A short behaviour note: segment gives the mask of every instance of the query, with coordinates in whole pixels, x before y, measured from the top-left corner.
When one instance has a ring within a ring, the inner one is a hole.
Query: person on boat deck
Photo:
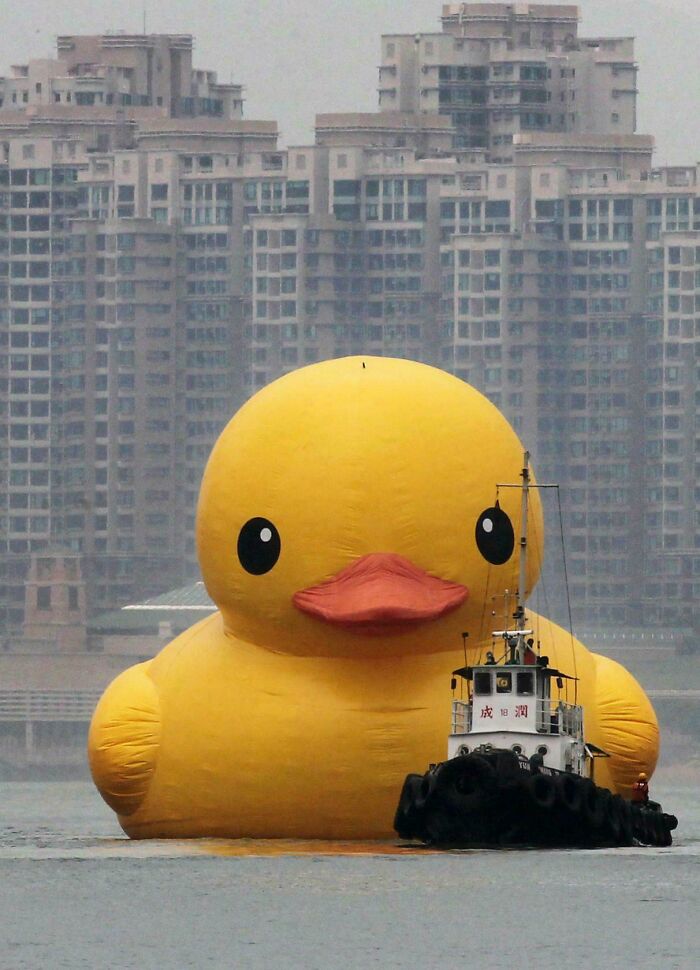
[[[649,800],[649,791],[646,773],[640,772],[638,779],[633,786],[631,799],[634,804],[647,804]]]
[[[486,656],[486,665],[495,665],[496,661],[494,655],[492,651],[487,651]]]
[[[556,708],[551,716],[551,730],[552,734],[559,734],[559,719],[560,711],[563,716],[564,708],[563,704],[560,699]]]
[[[529,762],[532,774],[538,774],[541,768],[544,764],[544,759],[542,754],[538,751],[529,758]]]
[[[534,665],[537,661],[537,657],[535,652],[533,648],[534,646],[534,638],[529,638],[526,642],[526,647],[524,655],[524,663],[530,665]]]

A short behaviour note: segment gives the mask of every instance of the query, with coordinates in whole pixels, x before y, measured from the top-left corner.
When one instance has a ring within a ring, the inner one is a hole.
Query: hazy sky
[[[439,31],[440,0],[353,0],[343,3],[333,0],[210,0],[198,3],[185,0],[147,0],[148,32],[192,32],[196,37],[195,66],[217,69],[221,79],[244,83],[246,90],[246,117],[277,119],[285,144],[311,141],[314,114],[321,111],[375,110],[380,33]],[[657,136],[657,164],[700,161],[700,0],[580,0],[582,34],[612,33],[637,36],[637,59],[640,66],[639,131]],[[5,30],[0,37],[0,73],[5,73],[11,63],[54,54],[56,34],[118,30],[142,32],[144,4],[143,0],[20,0],[4,23]]]

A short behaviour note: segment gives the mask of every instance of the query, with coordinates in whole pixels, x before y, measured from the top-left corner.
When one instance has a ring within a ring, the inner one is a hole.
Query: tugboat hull
[[[443,847],[571,847],[592,848],[635,845],[669,846],[672,842],[671,832],[678,825],[675,817],[664,813],[654,803],[644,807],[635,806],[581,776],[544,767],[533,770],[528,761],[509,750],[497,750],[460,756],[434,766],[423,775],[411,774],[405,779],[393,825],[401,838]]]

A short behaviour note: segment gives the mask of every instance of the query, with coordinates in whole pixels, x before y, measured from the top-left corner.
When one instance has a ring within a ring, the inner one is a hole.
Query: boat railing
[[[558,734],[576,737],[582,735],[582,720],[583,712],[581,706],[572,704],[562,701],[555,701],[548,699],[538,702],[537,720],[538,730],[543,733]]]
[[[472,708],[470,702],[459,700],[454,700],[452,706],[452,715],[451,734],[465,734],[471,731]]]

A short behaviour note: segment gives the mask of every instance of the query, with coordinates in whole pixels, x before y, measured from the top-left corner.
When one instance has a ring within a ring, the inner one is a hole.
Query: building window
[[[37,608],[40,610],[51,610],[51,587],[37,587]]]

